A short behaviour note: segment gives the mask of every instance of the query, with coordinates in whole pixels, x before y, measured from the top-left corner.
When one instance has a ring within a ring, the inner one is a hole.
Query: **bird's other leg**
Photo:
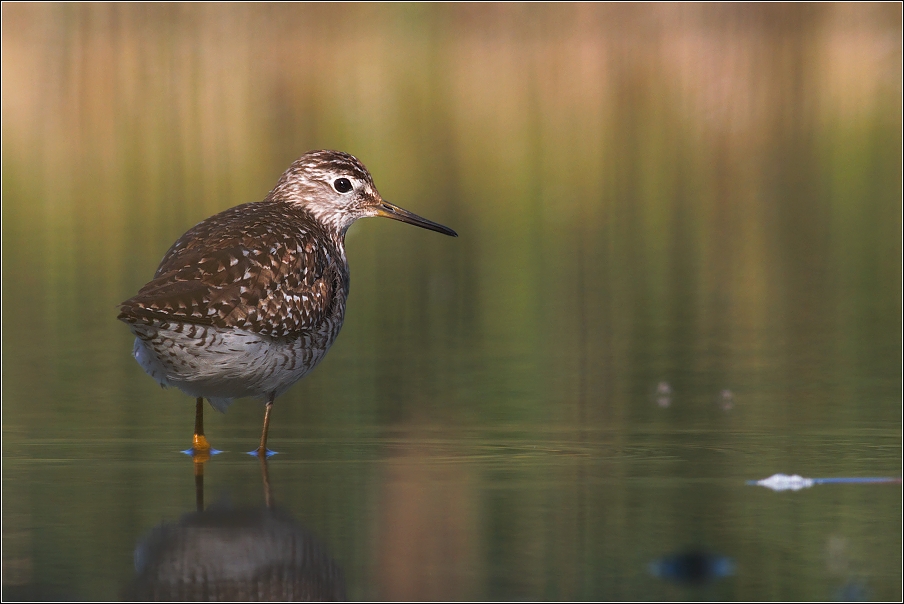
[[[260,445],[256,452],[259,457],[264,458],[268,457],[274,453],[267,450],[267,446],[266,448],[270,419],[274,398],[274,393],[271,393],[268,398],[265,408],[265,412]]]
[[[196,401],[196,414],[192,448],[195,453],[210,453],[211,447],[204,434],[203,423],[203,397],[198,397]]]

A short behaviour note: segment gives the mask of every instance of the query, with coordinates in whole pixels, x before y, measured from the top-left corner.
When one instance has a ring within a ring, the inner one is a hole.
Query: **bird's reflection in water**
[[[125,599],[148,601],[215,601],[219,600],[248,601],[331,601],[345,600],[345,585],[342,571],[319,541],[293,521],[289,515],[274,506],[266,459],[260,459],[266,506],[260,508],[244,509],[221,509],[216,505],[204,510],[203,473],[205,460],[195,458],[196,511],[184,515],[178,522],[159,525],[139,542],[135,550],[135,578],[124,595]]]

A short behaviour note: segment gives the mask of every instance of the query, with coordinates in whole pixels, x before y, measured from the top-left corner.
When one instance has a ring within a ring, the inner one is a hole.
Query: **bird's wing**
[[[252,217],[234,212],[240,206],[202,222],[188,232],[168,251],[155,275],[135,296],[122,303],[119,318],[127,322],[147,322],[172,321],[243,329],[275,337],[296,336],[317,326],[329,312],[336,286],[336,277],[329,250],[316,229],[288,229],[274,223],[279,217],[259,211]]]

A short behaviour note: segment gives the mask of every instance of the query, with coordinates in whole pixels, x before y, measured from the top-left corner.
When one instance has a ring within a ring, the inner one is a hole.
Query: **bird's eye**
[[[334,181],[333,185],[336,191],[340,193],[346,193],[352,190],[352,185],[348,178],[339,178]]]

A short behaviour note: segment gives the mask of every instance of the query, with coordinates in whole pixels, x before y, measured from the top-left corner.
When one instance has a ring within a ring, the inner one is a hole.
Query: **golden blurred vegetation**
[[[386,240],[387,226],[353,230],[351,324],[374,354],[364,385],[373,392],[405,388],[403,376],[376,370],[377,358],[400,353],[413,338],[437,390],[455,388],[457,376],[482,371],[483,356],[502,363],[490,378],[493,393],[541,391],[573,401],[575,385],[623,401],[600,407],[626,421],[633,384],[616,378],[645,370],[669,375],[690,369],[719,372],[774,352],[798,360],[815,341],[834,350],[838,366],[873,366],[899,345],[882,334],[901,322],[901,9],[896,4],[708,5],[429,5],[3,4],[2,70],[4,287],[5,342],[19,337],[9,318],[38,313],[47,347],[21,353],[38,367],[66,351],[61,332],[83,342],[88,323],[115,338],[109,309],[147,280],[166,246],[193,223],[230,205],[261,198],[292,159],[314,147],[342,148],[364,159],[385,196],[463,233],[455,249],[421,239]],[[122,351],[99,343],[93,357],[114,364]],[[459,383],[458,396],[475,401],[484,396]],[[663,364],[645,366],[637,355],[650,353]],[[461,348],[437,350],[438,341],[451,339]],[[380,300],[399,310],[387,318]]]
[[[343,433],[340,447],[312,440],[311,451],[349,464],[282,466],[284,490],[331,522],[328,532],[360,592],[367,572],[386,596],[599,597],[600,593],[645,600],[643,565],[622,555],[637,543],[658,555],[664,542],[697,530],[739,547],[738,592],[749,599],[817,599],[814,555],[825,541],[822,526],[788,514],[763,527],[747,493],[700,476],[763,477],[793,458],[828,476],[885,471],[900,452],[902,23],[900,4],[2,4],[3,460],[31,445],[69,443],[77,458],[90,438],[128,457],[152,439],[156,448],[187,437],[190,418],[157,400],[186,396],[160,392],[129,357],[131,335],[115,318],[115,306],[147,281],[167,247],[192,224],[226,207],[262,198],[293,159],[312,148],[339,148],[361,157],[387,199],[460,232],[454,242],[388,223],[354,227],[348,236],[352,287],[346,326],[323,366],[281,398],[273,428],[275,441],[349,425],[367,435],[391,425],[416,444],[374,470],[357,440]],[[78,580],[109,598],[134,534],[156,523],[184,481],[162,464],[130,465],[113,481],[89,464],[56,467],[45,484],[5,472],[5,524],[49,528]],[[864,519],[863,506],[845,500],[837,509],[852,533],[880,541],[900,509],[884,500],[880,512]],[[260,420],[257,405],[239,404],[208,431],[240,442]],[[898,578],[901,551],[881,542],[872,574]],[[554,462],[493,447],[531,440],[557,452]],[[822,450],[818,429],[869,446]],[[670,382],[676,402],[664,412],[652,400],[658,382]],[[722,388],[735,393],[732,416],[715,411],[714,399]],[[682,467],[651,464],[677,450],[696,452]],[[667,469],[673,479],[664,491],[642,490]],[[899,599],[901,586],[885,582],[872,596]],[[436,458],[490,461],[442,466]],[[58,522],[62,498],[72,505]]]

